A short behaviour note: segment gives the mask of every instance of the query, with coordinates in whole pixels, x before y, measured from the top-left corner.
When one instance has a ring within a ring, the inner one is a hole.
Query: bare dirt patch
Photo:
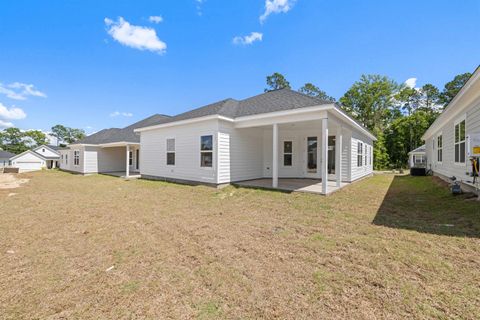
[[[0,198],[0,319],[219,319],[475,319],[480,312],[480,224],[478,204],[450,196],[448,189],[435,184],[430,177],[379,175],[354,184],[329,197],[307,194],[291,194],[229,187],[221,190],[139,180],[130,181],[104,176],[82,177],[59,172],[37,172],[16,196]]]
[[[17,174],[13,174],[3,173],[5,174],[0,174],[0,189],[13,189],[18,188],[23,184],[27,183],[30,179],[23,178],[19,178]]]

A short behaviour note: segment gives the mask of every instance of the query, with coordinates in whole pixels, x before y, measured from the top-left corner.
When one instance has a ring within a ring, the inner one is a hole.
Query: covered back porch
[[[261,178],[251,179],[234,182],[240,186],[273,189],[291,192],[307,192],[327,195],[347,185],[349,181],[349,164],[351,160],[350,149],[351,128],[334,115],[326,111],[321,111],[313,114],[297,115],[297,119],[290,117],[267,118],[262,120],[239,122],[236,126],[239,133],[255,130],[262,133],[262,138],[261,148],[263,153],[262,160],[263,165]]]
[[[108,175],[129,179],[140,178],[140,144],[133,143],[119,142],[120,143],[101,144],[101,151],[98,158],[98,173]]]

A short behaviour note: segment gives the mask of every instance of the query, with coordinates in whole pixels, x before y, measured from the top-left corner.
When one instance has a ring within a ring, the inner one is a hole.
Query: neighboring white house
[[[426,166],[426,158],[427,160],[426,153],[426,149],[425,145],[423,145],[413,150],[408,153],[409,157],[409,167],[412,168],[418,167],[423,168],[427,167]]]
[[[47,167],[47,159],[41,155],[31,150],[28,150],[24,152],[15,156],[10,159],[12,167],[19,168],[19,172],[37,171]]]
[[[228,99],[135,129],[140,135],[140,173],[143,178],[161,179],[219,185],[257,179],[269,179],[269,187],[278,188],[280,183],[287,183],[284,178],[308,178],[321,180],[320,193],[326,194],[346,183],[351,182],[372,174],[373,164],[373,143],[375,136],[345,113],[336,103],[315,98],[287,89],[280,89],[242,100]]]
[[[60,154],[61,147],[54,146],[50,145],[42,145],[38,147],[37,147],[31,150],[39,154],[44,157],[47,161],[46,162],[46,168],[49,169],[53,169],[58,167],[59,166]]]
[[[129,176],[133,173],[138,173],[140,169],[140,164],[139,160],[140,154],[140,139],[139,135],[134,133],[134,129],[140,127],[147,126],[167,118],[168,116],[157,114],[122,129],[118,128],[104,129],[77,142],[60,151],[60,169],[63,170],[83,174],[106,173],[117,173],[123,176]]]
[[[468,81],[448,105],[443,112],[430,127],[423,136],[422,139],[426,142],[427,168],[432,170],[434,174],[446,180],[453,176],[455,176],[464,189],[473,190],[472,165],[470,160],[472,156],[480,157],[480,151],[477,147],[478,154],[473,154],[475,144],[474,141],[480,140],[480,67],[476,70]]]
[[[20,172],[24,172],[40,170],[44,168],[48,169],[52,169],[57,167],[60,156],[59,152],[57,151],[58,147],[52,146],[42,145],[31,150],[28,150],[20,154],[14,156],[10,158],[10,164],[12,167],[19,168]]]
[[[0,150],[0,168],[4,167],[9,166],[10,162],[10,158],[11,158],[16,155],[12,153],[6,151]]]

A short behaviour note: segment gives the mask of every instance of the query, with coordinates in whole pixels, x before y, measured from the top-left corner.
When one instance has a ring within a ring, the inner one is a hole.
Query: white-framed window
[[[365,149],[364,158],[364,165],[366,166],[368,162],[367,161],[368,149],[368,145],[366,144],[364,144]]]
[[[361,142],[357,142],[357,167],[361,167],[363,164],[363,143]]]
[[[74,164],[75,166],[79,166],[80,160],[80,151],[78,150],[74,150]]]
[[[129,151],[129,166],[132,166],[133,164],[133,151]]]
[[[441,134],[437,136],[437,162],[442,163],[443,159],[443,134]]]
[[[68,165],[68,154],[65,154],[65,165]]]
[[[172,166],[176,165],[175,164],[175,139],[173,138],[168,138],[170,139],[166,139],[166,164]]]
[[[425,156],[423,155],[413,155],[413,161],[415,166],[423,165],[425,162]]]
[[[455,146],[454,150],[455,154],[455,163],[461,164],[465,163],[466,153],[465,119],[463,119],[455,124],[454,129],[454,140]]]
[[[213,136],[211,135],[204,135],[206,136],[201,136],[200,153],[200,166],[203,167],[209,168],[213,167]]]
[[[373,148],[374,147],[370,146],[369,151],[370,158],[369,159],[369,163],[370,167],[372,164],[373,152]]]
[[[293,164],[293,142],[291,141],[284,141],[283,144],[283,163],[285,167],[291,167]]]

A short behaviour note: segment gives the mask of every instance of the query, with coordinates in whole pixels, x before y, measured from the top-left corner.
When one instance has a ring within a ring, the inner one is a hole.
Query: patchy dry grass
[[[480,313],[480,203],[452,197],[446,188],[429,177],[406,177],[383,175],[359,182],[329,197],[306,194],[291,194],[229,187],[221,190],[147,181],[129,181],[103,176],[76,176],[58,172],[41,172],[23,176],[31,181],[16,190],[17,195],[8,198],[8,189],[0,191],[0,319],[95,319],[190,318],[207,319],[230,318],[302,318],[395,319],[399,318],[476,319]]]

